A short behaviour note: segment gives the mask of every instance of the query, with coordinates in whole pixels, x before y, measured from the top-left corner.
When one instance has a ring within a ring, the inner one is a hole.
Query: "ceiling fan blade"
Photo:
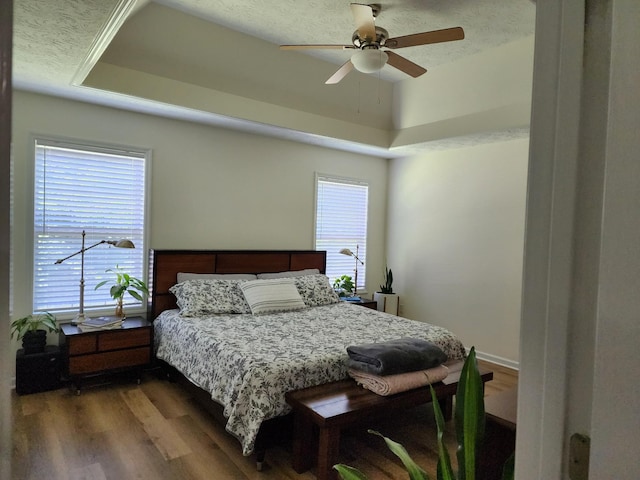
[[[310,44],[308,45],[280,45],[280,50],[295,50],[318,49],[338,49],[342,50],[349,49],[355,49],[355,46],[351,45],[337,45],[325,44],[327,45],[319,44]]]
[[[464,39],[464,31],[460,26],[451,28],[402,36],[388,39],[385,41],[384,46],[392,49],[429,44],[453,41]]]
[[[395,53],[391,51],[386,51],[388,58],[387,63],[392,66],[415,78],[423,74],[428,70]]]
[[[352,71],[354,67],[351,61],[349,60],[343,64],[324,84],[336,84],[342,80],[348,73]]]
[[[373,10],[369,5],[355,3],[351,3],[350,5],[360,39],[367,43],[376,40],[376,35]]]

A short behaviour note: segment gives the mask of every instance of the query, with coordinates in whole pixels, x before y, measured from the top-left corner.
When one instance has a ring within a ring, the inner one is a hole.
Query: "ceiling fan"
[[[317,45],[280,45],[281,50],[332,49],[353,49],[358,50],[324,83],[329,84],[335,84],[341,81],[353,68],[364,73],[373,73],[382,69],[386,63],[415,78],[426,73],[426,69],[390,50],[407,47],[460,40],[464,39],[464,31],[461,27],[457,27],[413,34],[393,38],[389,38],[388,32],[383,28],[375,25],[375,19],[381,10],[381,6],[377,4],[365,4],[351,3],[350,7],[356,24],[356,31],[352,34],[352,45]]]

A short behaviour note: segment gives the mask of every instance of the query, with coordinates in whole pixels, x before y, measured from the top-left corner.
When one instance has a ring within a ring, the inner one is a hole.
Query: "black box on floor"
[[[18,350],[16,356],[16,392],[20,395],[40,392],[57,389],[61,387],[61,355],[59,347],[55,346],[46,346],[45,352],[25,355],[23,349]]]

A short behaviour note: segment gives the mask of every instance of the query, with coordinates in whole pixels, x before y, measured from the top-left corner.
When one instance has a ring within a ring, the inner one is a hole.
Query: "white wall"
[[[519,358],[519,329],[528,145],[528,140],[515,140],[506,142],[429,153],[411,158],[392,160],[389,177],[388,262],[394,273],[395,289],[401,298],[401,310],[405,316],[446,327],[460,336],[466,346],[473,346],[486,357],[509,365],[516,365]]]
[[[15,199],[12,239],[14,249],[13,272],[14,318],[31,313],[30,269],[31,245],[31,157],[29,139],[31,134],[41,134],[151,148],[153,152],[151,178],[149,248],[248,249],[313,249],[315,172],[366,179],[370,184],[368,266],[371,277],[366,280],[373,285],[379,282],[384,263],[387,184],[387,160],[185,122],[108,108],[20,91],[14,94],[13,119],[13,143]]]
[[[534,37],[520,39],[437,68],[418,78],[398,82],[394,87],[393,110],[393,124],[398,133],[393,145],[400,146],[410,131],[423,137],[423,141],[433,139],[431,128],[439,125],[439,133],[445,138],[490,131],[502,122],[508,122],[500,128],[517,128],[528,127],[529,122],[533,71],[533,53]]]
[[[387,253],[401,300],[401,311],[406,316],[447,327],[459,335],[467,347],[475,345],[480,356],[510,366],[518,366],[526,185],[529,141],[521,136],[516,139],[514,132],[526,133],[529,125],[533,70],[534,37],[530,36],[440,67],[417,79],[397,83],[394,87],[393,123],[396,130],[392,145],[398,147],[424,142],[429,152],[391,161],[390,173]],[[430,149],[430,141],[455,146],[449,150]],[[482,145],[469,146],[469,138],[493,139]]]

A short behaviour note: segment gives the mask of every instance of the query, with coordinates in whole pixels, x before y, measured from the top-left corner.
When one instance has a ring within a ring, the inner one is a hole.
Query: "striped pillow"
[[[259,280],[243,282],[240,286],[246,300],[250,307],[252,313],[256,314],[289,311],[305,308],[306,306],[299,293],[292,278],[282,278],[280,279]]]

